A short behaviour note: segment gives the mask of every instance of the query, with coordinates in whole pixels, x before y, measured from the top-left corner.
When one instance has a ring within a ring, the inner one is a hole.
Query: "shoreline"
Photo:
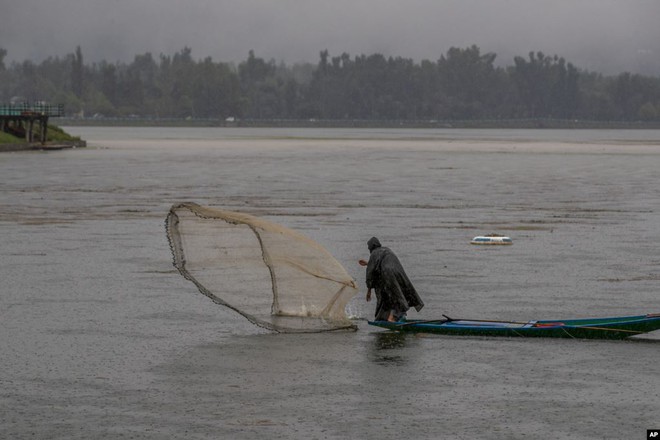
[[[318,139],[314,140],[315,147],[310,147],[310,141],[305,139],[267,139],[250,138],[242,139],[209,140],[199,139],[186,141],[186,149],[197,149],[201,151],[223,150],[230,151],[270,151],[289,152],[298,151],[311,154],[344,149],[394,151],[429,151],[439,153],[500,154],[577,154],[622,155],[660,155],[660,144],[627,143],[623,144],[589,143],[573,144],[567,142],[545,141],[524,141],[510,142],[506,141],[490,142],[470,141],[458,142],[443,140],[420,139],[416,140],[404,139],[392,141],[352,139],[328,140]],[[180,140],[151,139],[138,141],[108,140],[95,140],[94,144],[107,148],[129,150],[150,150],[155,151],[182,150]]]
[[[82,119],[76,118],[53,118],[57,126],[122,127],[211,127],[264,128],[379,128],[388,129],[414,128],[427,129],[437,128],[448,129],[456,128],[489,129],[630,129],[635,130],[660,129],[660,121],[597,121],[575,120],[537,119],[494,120],[330,120],[296,119],[248,120],[196,119],[125,118]]]
[[[198,148],[204,150],[267,151],[303,151],[307,153],[322,152],[338,149],[354,150],[358,149],[423,151],[469,153],[529,153],[533,154],[556,153],[581,154],[660,154],[660,133],[655,131],[567,130],[497,130],[449,129],[427,130],[402,129],[389,131],[377,129],[328,129],[240,128],[229,129],[209,127],[164,127],[160,128],[140,127],[121,128],[116,127],[64,127],[87,141],[87,146],[100,148],[161,150]]]
[[[48,142],[44,144],[40,143],[16,143],[0,144],[0,152],[9,152],[32,151],[40,150],[45,151],[52,151],[75,148],[82,148],[86,147],[86,141],[81,140],[79,141],[60,141]]]

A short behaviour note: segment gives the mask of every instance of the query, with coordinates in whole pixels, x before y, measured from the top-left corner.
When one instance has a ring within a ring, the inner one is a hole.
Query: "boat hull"
[[[522,322],[471,320],[448,320],[426,321],[417,320],[400,322],[376,321],[369,321],[370,325],[376,326],[399,332],[429,333],[449,335],[478,336],[531,337],[566,338],[583,339],[624,339],[660,329],[660,314],[602,318],[563,320],[549,320]]]
[[[485,245],[489,246],[496,245],[512,245],[513,243],[510,237],[502,236],[477,236],[472,239],[470,243],[474,245]]]

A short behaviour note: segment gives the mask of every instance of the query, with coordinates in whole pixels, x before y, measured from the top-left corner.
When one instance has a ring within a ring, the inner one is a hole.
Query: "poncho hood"
[[[370,252],[373,252],[373,250],[378,248],[381,247],[381,243],[380,242],[376,237],[372,237],[372,238],[368,240],[367,245],[368,243],[368,248]]]

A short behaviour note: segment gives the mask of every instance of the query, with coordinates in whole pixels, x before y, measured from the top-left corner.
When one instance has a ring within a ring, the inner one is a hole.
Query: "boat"
[[[368,321],[369,325],[380,327],[399,332],[428,333],[450,335],[481,336],[532,337],[568,338],[585,339],[624,339],[660,329],[660,313],[643,315],[615,317],[559,320],[536,320],[524,322],[471,319],[453,319],[443,314],[443,319],[433,320],[407,320],[395,322],[385,321]]]
[[[512,239],[506,236],[491,234],[492,235],[477,236],[473,238],[470,242],[470,244],[479,245],[512,245],[513,243]]]

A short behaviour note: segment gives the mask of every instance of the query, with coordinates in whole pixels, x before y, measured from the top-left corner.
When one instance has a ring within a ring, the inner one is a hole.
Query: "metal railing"
[[[59,117],[64,115],[64,108],[63,104],[48,104],[40,102],[36,103],[6,104],[0,106],[0,116],[40,116]]]

